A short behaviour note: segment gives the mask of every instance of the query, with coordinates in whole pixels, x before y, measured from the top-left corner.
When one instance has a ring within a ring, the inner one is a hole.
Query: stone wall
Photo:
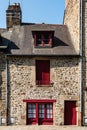
[[[70,0],[65,0],[65,5],[67,6],[69,1]]]
[[[22,101],[24,100],[22,99],[56,99],[56,103],[54,103],[54,124],[57,125],[63,125],[64,123],[64,101],[67,100],[73,100],[77,101],[78,116],[79,118],[80,108],[79,100],[80,94],[80,71],[79,66],[80,68],[79,62],[79,58],[71,57],[62,57],[54,58],[48,59],[50,58],[45,58],[50,60],[50,78],[52,83],[53,81],[53,86],[47,87],[36,86],[35,79],[35,60],[38,59],[43,59],[44,61],[44,58],[31,58],[26,56],[25,57],[21,56],[17,57],[16,56],[14,57],[10,56],[12,57],[8,57],[8,67],[9,85],[9,97],[10,103],[9,107],[10,111],[9,115],[15,119],[15,124],[18,125],[25,125],[26,123],[26,103]],[[78,125],[78,123],[80,119],[78,119],[77,123]]]
[[[0,125],[1,123],[1,117],[4,117],[5,119],[6,115],[6,59],[4,54],[2,53],[0,53]]]
[[[68,0],[68,1],[65,11],[64,24],[66,24],[68,27],[70,34],[72,42],[76,51],[79,52],[79,33],[80,29],[79,31],[80,23],[80,0]]]

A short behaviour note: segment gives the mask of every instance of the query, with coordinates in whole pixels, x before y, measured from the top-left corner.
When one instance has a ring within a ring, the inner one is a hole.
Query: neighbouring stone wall
[[[69,1],[70,0],[65,0],[65,5],[67,6]]]
[[[65,10],[64,23],[65,24],[68,26],[68,30],[69,30],[72,42],[76,51],[79,52],[79,38],[80,24],[80,0],[69,0],[65,2],[67,3],[67,5]]]
[[[1,117],[7,118],[6,117],[6,59],[4,54],[2,53],[0,53],[0,125],[1,123]]]
[[[83,0],[82,5],[83,9],[83,13],[81,14],[83,14],[82,19],[82,24],[83,22],[82,26],[83,30],[82,35],[83,33],[83,39],[82,37],[83,41],[83,68],[82,72],[83,80],[82,78],[83,82],[83,90],[84,98],[83,96],[84,100],[84,105],[83,103],[84,107],[84,112],[83,116],[86,117],[87,117],[87,0]]]
[[[9,97],[10,103],[9,107],[10,111],[9,115],[15,119],[15,124],[17,125],[21,125],[26,124],[26,103],[22,101],[24,100],[22,99],[56,99],[56,103],[54,103],[54,124],[57,125],[63,125],[64,123],[64,101],[67,100],[73,100],[77,101],[77,106],[78,116],[79,118],[80,107],[79,96],[80,98],[80,69],[79,58],[71,57],[66,57],[50,58],[46,58],[45,59],[49,59],[50,61],[50,76],[51,82],[55,83],[52,85],[54,86],[46,87],[36,86],[35,83],[35,74],[36,76],[35,69],[35,60],[39,59],[41,59],[37,57],[38,58],[31,58],[26,56],[22,57],[24,56],[15,57],[17,56],[11,57],[8,57],[8,67],[9,85]],[[77,120],[78,123],[80,119]]]

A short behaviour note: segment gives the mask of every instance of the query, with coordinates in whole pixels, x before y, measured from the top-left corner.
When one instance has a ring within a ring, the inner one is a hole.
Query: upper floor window
[[[37,47],[52,47],[53,41],[54,31],[33,31],[34,42],[34,46]]]
[[[36,85],[50,85],[50,61],[48,60],[36,60]]]

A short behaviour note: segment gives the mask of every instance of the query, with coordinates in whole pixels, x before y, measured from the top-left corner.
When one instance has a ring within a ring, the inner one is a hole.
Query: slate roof
[[[11,29],[10,30],[3,33],[2,34],[3,40],[3,44],[9,45],[8,46],[8,48],[6,53],[10,55],[31,55],[33,56],[37,55],[35,56],[41,55],[52,56],[61,55],[59,56],[65,55],[63,56],[68,55],[80,55],[78,54],[77,54],[73,46],[73,43],[72,43],[68,29],[66,25],[49,24],[23,24],[20,26],[15,26]],[[32,33],[32,31],[54,31],[54,44],[52,48],[35,48],[34,45],[34,41]]]
[[[3,39],[1,35],[1,33],[6,32],[6,29],[2,29],[4,28],[0,29],[0,50],[2,50],[2,51],[7,48],[7,46],[4,42],[3,44],[2,38]]]

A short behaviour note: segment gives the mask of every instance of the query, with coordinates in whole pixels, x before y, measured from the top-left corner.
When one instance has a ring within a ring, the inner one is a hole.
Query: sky
[[[15,3],[19,3],[21,4],[22,12],[22,22],[29,23],[27,22],[32,23],[41,23],[56,24],[61,24],[63,23],[63,19],[65,6],[65,0],[4,0],[0,0],[0,28],[6,28],[6,11],[8,7],[9,3],[9,1],[10,1],[10,5],[14,4]]]

